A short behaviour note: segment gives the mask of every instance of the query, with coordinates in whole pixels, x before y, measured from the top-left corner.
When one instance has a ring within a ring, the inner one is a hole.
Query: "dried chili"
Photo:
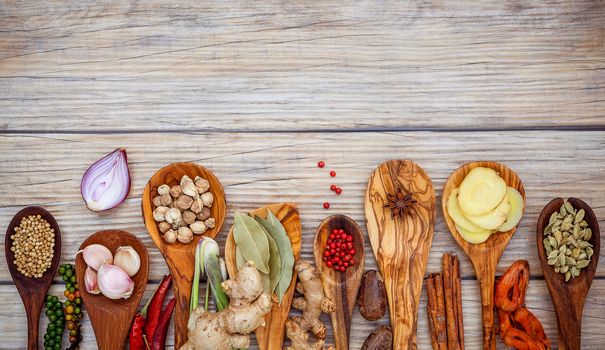
[[[158,288],[151,299],[149,307],[147,311],[147,321],[145,325],[145,331],[144,333],[148,342],[153,339],[157,328],[161,313],[161,311],[165,297],[170,288],[172,283],[172,279],[170,275],[164,277],[160,284]]]
[[[151,350],[161,350],[165,349],[166,337],[168,328],[170,324],[171,317],[175,307],[176,302],[176,298],[173,297],[168,303],[166,307],[162,313],[158,323],[156,331],[153,337],[153,342],[151,346]]]

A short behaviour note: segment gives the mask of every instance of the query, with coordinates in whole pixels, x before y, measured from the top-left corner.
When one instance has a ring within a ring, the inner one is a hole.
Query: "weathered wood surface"
[[[173,161],[196,161],[211,169],[220,179],[224,187],[228,203],[228,217],[218,239],[222,247],[235,208],[245,211],[279,201],[298,202],[303,230],[302,258],[312,260],[313,235],[320,221],[329,214],[344,213],[361,223],[365,232],[363,201],[369,173],[382,161],[393,158],[412,158],[431,176],[439,204],[444,182],[453,170],[470,159],[494,159],[516,170],[523,181],[527,194],[527,208],[518,230],[503,255],[497,273],[502,273],[515,259],[529,259],[532,279],[530,304],[544,323],[550,338],[555,341],[555,318],[538,262],[534,231],[537,218],[544,205],[556,196],[582,198],[593,207],[602,228],[605,224],[605,198],[602,191],[605,186],[605,132],[569,131],[511,132],[393,132],[370,133],[294,133],[272,134],[253,133],[99,134],[0,135],[0,194],[0,222],[7,224],[12,216],[23,206],[38,204],[52,212],[61,228],[63,243],[62,261],[72,261],[78,246],[91,233],[103,229],[117,228],[134,233],[145,243],[150,255],[150,279],[149,292],[167,270],[165,263],[146,231],[141,214],[140,199],[144,186],[157,169]],[[128,199],[116,209],[100,215],[86,209],[79,192],[80,179],[89,164],[119,145],[128,150],[133,185]],[[463,279],[464,317],[468,349],[476,349],[481,344],[480,301],[478,288],[471,265],[448,232],[441,211],[438,207],[435,231],[427,272],[441,271],[441,253],[453,250],[460,258]],[[15,349],[20,341],[25,342],[25,319],[6,266],[0,264],[0,301],[0,348]],[[587,349],[598,349],[605,333],[605,267],[600,265],[586,304],[582,338]],[[355,310],[351,338],[352,349],[358,348],[374,324],[363,321]],[[426,330],[425,300],[421,299],[419,310],[419,349],[428,349],[430,345]],[[376,263],[368,241],[366,241],[366,267],[376,269]],[[85,327],[87,349],[93,349],[92,330],[87,323]],[[336,182],[344,191],[337,197],[328,187]],[[326,168],[320,169],[315,165],[320,158],[327,162]],[[327,200],[333,204],[330,210],[322,209],[322,203]],[[338,171],[335,179],[328,175],[329,169]]]
[[[14,131],[145,130],[168,131],[207,130],[269,130],[461,128],[605,127],[605,58],[605,3],[594,0],[566,1],[417,1],[343,2],[273,1],[246,3],[227,1],[173,3],[157,0],[141,2],[62,1],[24,2],[0,0],[0,109],[5,117],[0,123],[0,129]]]
[[[422,166],[432,179],[439,203],[444,180],[464,162],[482,159],[500,161],[520,174],[527,192],[527,212],[498,265],[498,274],[519,257],[529,259],[532,276],[527,303],[543,322],[550,338],[556,342],[554,313],[535,253],[534,228],[540,209],[553,198],[575,196],[592,205],[603,228],[605,213],[605,7],[604,1],[500,1],[350,2],[192,2],[177,4],[160,1],[132,2],[65,1],[23,2],[0,0],[0,194],[0,223],[6,225],[21,207],[40,204],[55,215],[63,233],[62,261],[73,261],[73,255],[85,237],[101,229],[124,229],[141,237],[150,254],[148,295],[168,269],[146,231],[141,215],[140,196],[147,181],[158,168],[175,161],[197,161],[215,172],[225,187],[229,214],[218,240],[222,246],[235,209],[248,210],[276,202],[293,201],[299,204],[303,228],[302,258],[312,260],[313,233],[323,217],[340,212],[358,221],[364,230],[363,198],[369,173],[386,159],[412,159]],[[111,212],[98,215],[86,210],[79,193],[80,177],[92,162],[118,146],[127,147],[134,183],[127,201]],[[480,296],[471,265],[448,232],[439,207],[427,271],[441,271],[441,253],[454,250],[461,258],[467,349],[481,348]],[[26,319],[6,266],[0,263],[0,349],[22,349],[26,340]],[[582,337],[584,349],[602,349],[605,331],[605,269],[601,263],[586,303]],[[350,349],[357,349],[374,326],[387,323],[388,315],[375,324],[364,320],[354,311]],[[418,348],[429,349],[424,290],[419,310]],[[92,329],[86,320],[84,350],[95,348]],[[370,246],[366,240],[366,268],[377,268]],[[338,198],[328,188],[334,181],[344,189]],[[328,161],[328,168],[320,170],[314,166],[320,158]],[[334,180],[326,174],[331,167],[339,173]],[[327,199],[333,204],[328,212],[320,206]],[[58,278],[52,291],[61,294]]]

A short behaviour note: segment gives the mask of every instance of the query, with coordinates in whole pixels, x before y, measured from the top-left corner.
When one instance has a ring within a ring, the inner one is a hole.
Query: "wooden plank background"
[[[303,228],[303,258],[311,259],[314,229],[327,214],[343,213],[357,220],[365,230],[362,198],[370,171],[386,159],[414,159],[431,175],[439,200],[446,177],[463,162],[481,159],[501,161],[518,172],[527,190],[527,209],[518,231],[501,259],[499,274],[516,259],[529,259],[532,276],[526,302],[543,323],[550,339],[556,344],[556,321],[535,251],[534,228],[540,210],[554,196],[578,196],[593,206],[603,228],[605,224],[605,7],[604,1],[511,1],[333,2],[225,2],[180,4],[161,1],[131,2],[51,1],[41,2],[0,1],[0,194],[0,221],[4,226],[23,205],[42,205],[54,214],[63,231],[63,261],[72,261],[76,248],[90,233],[107,228],[125,229],[141,237],[151,254],[149,292],[167,270],[144,227],[140,212],[140,195],[149,177],[162,166],[175,161],[195,161],[213,170],[224,185],[230,213],[218,241],[222,244],[235,209],[246,210],[279,201],[296,201],[300,206]],[[128,150],[133,187],[127,201],[109,213],[95,214],[85,209],[79,193],[80,176],[92,162],[120,145]],[[477,284],[470,263],[449,235],[439,208],[428,271],[439,271],[442,252],[453,251],[461,257],[465,327],[468,349],[480,349],[480,304]],[[5,264],[0,264],[0,349],[23,349],[26,336],[25,315]],[[605,335],[605,269],[601,263],[587,301],[583,323],[583,349],[602,349]],[[388,316],[377,322],[365,321],[355,312],[350,348],[358,350],[369,331],[388,322]],[[419,316],[419,349],[429,349],[424,291]],[[96,348],[90,323],[85,318],[83,350]],[[375,268],[375,260],[366,241],[366,267]],[[344,189],[338,198],[328,188],[334,181]],[[58,295],[62,287],[58,278],[51,290]],[[324,170],[315,166],[320,158],[329,164]],[[320,206],[326,200],[333,204],[328,212]],[[339,175],[333,180],[327,170],[335,169]]]

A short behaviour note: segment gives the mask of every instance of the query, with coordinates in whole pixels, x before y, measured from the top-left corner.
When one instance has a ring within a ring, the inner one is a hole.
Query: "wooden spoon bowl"
[[[61,255],[61,236],[59,227],[56,221],[50,212],[40,207],[35,206],[31,206],[23,209],[14,216],[8,226],[5,237],[5,256],[10,274],[22,300],[26,311],[28,326],[28,342],[27,349],[34,350],[38,349],[39,320],[42,307],[44,303],[46,294],[56,273]],[[41,278],[34,278],[26,277],[19,272],[16,266],[13,262],[15,258],[14,253],[11,249],[13,241],[11,237],[14,233],[14,228],[19,226],[23,218],[31,215],[39,215],[49,223],[54,232],[55,244],[53,249],[54,253],[51,265],[43,274]]]
[[[87,266],[81,253],[76,255],[76,271],[77,281],[82,299],[94,330],[98,348],[102,350],[124,349],[125,341],[136,313],[147,284],[149,263],[148,253],[143,243],[136,237],[128,232],[120,230],[103,230],[95,233],[88,237],[80,246],[79,251],[92,244],[100,244],[105,246],[114,254],[120,246],[132,246],[140,256],[141,264],[139,271],[131,278],[134,283],[134,289],[132,295],[127,299],[112,300],[101,294],[91,294],[86,291],[84,277]]]
[[[463,239],[457,230],[455,224],[449,215],[447,209],[447,202],[452,191],[459,186],[465,177],[473,168],[484,167],[493,169],[503,178],[507,185],[518,190],[523,198],[523,212],[526,204],[525,191],[519,176],[514,171],[499,163],[487,161],[479,161],[465,164],[453,172],[445,183],[442,198],[442,210],[449,230],[454,238],[469,258],[475,270],[480,285],[482,301],[483,335],[483,349],[496,349],[496,343],[493,308],[494,304],[493,295],[496,269],[500,258],[509,241],[515,232],[516,227],[508,231],[495,233],[490,236],[487,241],[480,244],[472,244]]]
[[[361,229],[354,220],[344,215],[332,215],[322,221],[317,229],[314,241],[314,255],[316,267],[320,270],[324,293],[336,303],[336,311],[330,314],[334,333],[334,342],[337,350],[348,350],[352,315],[364,268],[365,257],[364,248],[364,236]],[[353,235],[353,246],[355,250],[353,257],[355,263],[343,272],[338,272],[331,268],[322,260],[328,237],[333,229],[342,229],[347,233]]]
[[[187,341],[187,325],[189,314],[190,296],[194,272],[194,258],[197,242],[204,236],[214,238],[221,230],[226,214],[226,199],[223,187],[216,176],[209,170],[195,163],[183,162],[185,163],[174,163],[160,169],[152,176],[144,190],[142,198],[142,211],[146,227],[152,239],[160,251],[165,260],[174,279],[173,287],[177,303],[175,313],[175,348],[179,348]],[[195,235],[192,242],[185,244],[178,242],[172,245],[165,242],[158,228],[158,224],[153,218],[154,207],[152,201],[157,195],[157,188],[163,184],[171,186],[178,185],[183,175],[187,175],[193,180],[197,175],[210,182],[209,192],[213,194],[214,200],[211,209],[211,217],[215,218],[215,227],[206,231],[203,235]]]
[[[285,326],[289,313],[294,293],[297,277],[296,273],[293,273],[292,280],[289,287],[283,297],[280,305],[274,300],[271,311],[265,317],[265,325],[261,327],[257,328],[255,332],[259,349],[264,350],[282,350],[284,337]],[[272,211],[275,216],[280,220],[291,242],[295,260],[296,262],[299,258],[300,254],[302,230],[299,212],[295,203],[281,203],[271,205],[253,210],[249,213],[252,217],[257,216],[266,219],[267,213],[267,209]],[[233,226],[228,234],[225,246],[225,261],[228,272],[231,277],[235,276],[237,272],[236,253],[236,246],[233,234]]]
[[[592,282],[598,264],[600,249],[600,234],[598,221],[592,209],[582,200],[575,198],[569,198],[568,202],[576,209],[584,209],[585,213],[584,218],[593,232],[590,242],[593,246],[594,253],[588,266],[581,270],[580,275],[565,282],[563,274],[557,273],[547,262],[547,258],[543,243],[544,237],[543,233],[553,212],[558,211],[565,201],[561,198],[555,198],[545,206],[538,219],[536,231],[537,248],[541,266],[557,316],[559,349],[568,349],[577,350],[581,349],[581,327],[584,303]]]

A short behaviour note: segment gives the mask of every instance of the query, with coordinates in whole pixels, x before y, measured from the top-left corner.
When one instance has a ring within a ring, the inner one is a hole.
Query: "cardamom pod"
[[[575,216],[574,221],[576,223],[578,223],[582,221],[585,215],[585,211],[584,209],[580,209]]]
[[[576,268],[580,269],[584,268],[588,266],[589,262],[588,260],[581,260],[577,262],[576,267]]]

